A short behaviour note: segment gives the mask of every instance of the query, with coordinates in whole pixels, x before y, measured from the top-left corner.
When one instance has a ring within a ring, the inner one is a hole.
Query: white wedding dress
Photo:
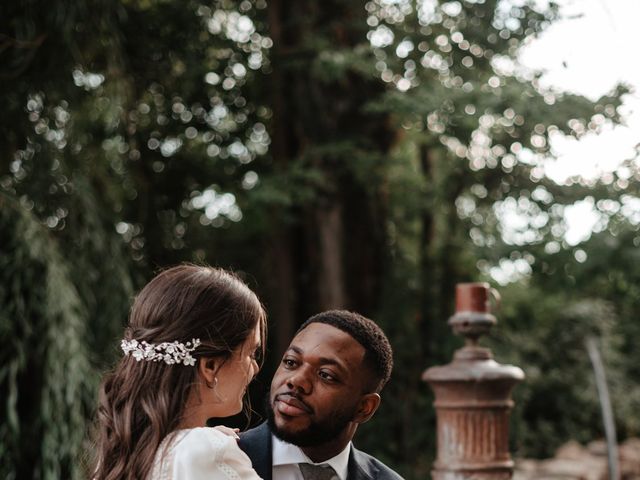
[[[149,480],[259,480],[260,478],[252,468],[250,458],[238,447],[236,437],[224,427],[202,427],[198,428],[180,430],[173,432],[164,439],[156,454],[152,471]]]

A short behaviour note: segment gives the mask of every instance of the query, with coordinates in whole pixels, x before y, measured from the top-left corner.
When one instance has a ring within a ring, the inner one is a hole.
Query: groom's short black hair
[[[365,348],[364,363],[370,368],[374,382],[371,386],[371,391],[380,392],[389,379],[393,366],[393,354],[390,342],[382,330],[374,321],[354,312],[343,310],[330,310],[312,316],[301,325],[296,334],[303,330],[311,323],[322,323],[330,325],[347,333]]]

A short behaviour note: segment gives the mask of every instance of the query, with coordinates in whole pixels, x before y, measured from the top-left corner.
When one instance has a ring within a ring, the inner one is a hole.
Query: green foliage
[[[625,395],[630,386],[624,372],[625,359],[620,353],[622,338],[616,328],[619,321],[612,305],[601,300],[587,300],[568,302],[566,296],[559,292],[553,294],[523,285],[514,285],[504,291],[506,300],[501,311],[501,326],[498,333],[490,342],[500,360],[521,366],[526,372],[526,381],[515,389],[516,408],[513,415],[513,438],[518,455],[543,457],[552,455],[556,448],[571,438],[586,443],[602,433],[601,413],[593,373],[585,345],[586,338],[596,337],[605,362],[615,410],[621,421],[637,409],[637,402],[632,395]],[[531,302],[532,297],[539,301]]]
[[[2,196],[0,200],[0,267],[2,278],[0,290],[0,330],[3,343],[0,377],[0,389],[5,417],[0,428],[0,442],[3,460],[0,473],[3,478],[83,478],[85,473],[78,466],[85,433],[87,416],[92,407],[97,377],[89,362],[89,346],[84,340],[88,322],[87,315],[58,246],[46,228],[16,202]]]

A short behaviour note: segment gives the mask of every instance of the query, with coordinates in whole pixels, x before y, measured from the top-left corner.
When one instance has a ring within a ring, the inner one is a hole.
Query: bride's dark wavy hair
[[[162,271],[142,289],[134,300],[124,338],[153,343],[179,341],[184,343],[198,337],[202,343],[192,354],[198,362],[202,357],[217,357],[226,360],[242,344],[257,325],[261,331],[263,354],[266,329],[266,314],[256,295],[236,275],[224,270],[205,266],[181,265]],[[123,357],[112,371],[106,375],[101,385],[95,429],[95,461],[92,479],[97,480],[146,479],[151,471],[156,452],[165,436],[178,427],[191,388],[196,382],[198,366],[168,365],[163,362],[137,361],[129,355]]]

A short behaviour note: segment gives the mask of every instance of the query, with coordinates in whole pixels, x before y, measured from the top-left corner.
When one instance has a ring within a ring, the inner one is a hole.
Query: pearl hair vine
[[[194,366],[196,361],[191,354],[202,342],[197,338],[185,343],[176,341],[172,342],[165,342],[157,344],[149,343],[145,341],[139,342],[134,339],[128,340],[124,338],[121,342],[121,347],[125,355],[132,355],[138,361],[151,361],[155,362],[162,361],[168,365],[181,364],[188,366]]]

